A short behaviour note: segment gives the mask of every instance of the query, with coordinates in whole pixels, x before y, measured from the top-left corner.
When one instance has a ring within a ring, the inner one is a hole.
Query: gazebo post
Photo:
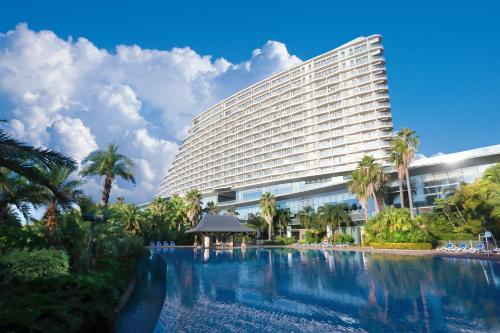
[[[242,235],[242,240],[241,247],[242,249],[246,248],[246,235],[244,232]]]
[[[203,247],[206,248],[210,248],[210,238],[208,234],[203,234]]]

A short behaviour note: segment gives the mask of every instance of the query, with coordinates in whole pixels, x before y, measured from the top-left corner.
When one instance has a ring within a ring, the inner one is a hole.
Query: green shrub
[[[312,231],[306,231],[305,236],[305,242],[308,243],[314,243],[315,241],[315,239]]]
[[[30,251],[26,250],[15,250],[8,253],[0,258],[0,263],[3,267],[2,272],[4,279],[12,279],[12,278],[24,281],[52,278],[62,274],[68,274],[69,268],[69,258],[65,251],[52,249],[43,249]]]
[[[372,242],[379,243],[428,243],[433,241],[432,235],[428,232],[426,224],[423,224],[421,219],[412,219],[408,209],[401,209],[389,206],[367,222],[365,229],[366,234],[365,241],[368,243]]]
[[[335,243],[340,242],[344,243],[346,242],[350,243],[354,243],[355,240],[354,239],[351,235],[347,234],[335,234],[333,238],[333,242]]]
[[[377,249],[395,249],[414,250],[428,250],[432,249],[432,244],[430,243],[373,243],[373,242],[368,245],[370,246]]]

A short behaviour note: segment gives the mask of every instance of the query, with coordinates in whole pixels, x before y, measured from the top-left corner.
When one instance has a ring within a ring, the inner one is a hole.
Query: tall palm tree
[[[142,234],[142,225],[145,221],[144,215],[139,209],[136,205],[130,204],[120,204],[117,209],[117,216],[118,220],[122,223],[125,230],[129,233],[134,235],[138,235]]]
[[[278,208],[276,213],[277,221],[278,226],[280,235],[281,237],[283,229],[286,229],[291,220],[291,216],[290,209],[288,208]]]
[[[196,189],[192,189],[185,194],[184,199],[185,204],[186,214],[191,224],[191,227],[194,228],[197,224],[202,211],[202,197],[200,192]],[[194,243],[197,244],[197,235],[195,235]]]
[[[44,169],[49,169],[55,166],[67,167],[71,169],[76,167],[76,162],[72,159],[65,156],[57,152],[50,150],[31,146],[16,140],[9,135],[0,127],[0,167],[10,170],[34,183],[41,184],[55,192],[56,189],[46,177],[41,170]],[[0,122],[5,122],[5,120],[0,120]]]
[[[268,225],[268,240],[272,240],[273,230],[273,219],[276,214],[276,199],[271,193],[267,192],[261,196],[260,203],[261,214]]]
[[[220,212],[220,207],[216,205],[213,201],[209,201],[206,206],[203,210],[205,212],[211,215],[218,215]]]
[[[108,145],[107,150],[97,150],[92,152],[82,160],[82,165],[85,165],[79,173],[83,176],[104,176],[103,191],[101,201],[101,205],[104,206],[108,204],[113,181],[118,177],[135,184],[135,180],[134,176],[135,170],[135,162],[126,156],[118,153],[118,145],[112,143]]]
[[[386,182],[386,178],[385,172],[380,164],[376,163],[374,158],[370,156],[364,156],[359,163],[358,168],[360,172],[365,183],[366,188],[368,195],[374,200],[375,209],[377,213],[380,211],[380,207],[378,197],[379,191],[383,186]]]
[[[407,188],[409,205],[410,209],[411,217],[414,218],[413,203],[409,173],[409,169],[410,165],[414,159],[419,145],[419,138],[415,131],[408,128],[404,128],[398,132],[391,142],[391,159],[398,171],[398,175],[400,184],[400,200],[403,208],[404,206],[403,202],[404,200],[402,194],[403,193],[402,184],[402,174],[405,174]]]
[[[368,200],[370,196],[363,173],[359,169],[355,169],[352,173],[352,179],[348,183],[348,187],[349,191],[357,196],[358,201],[363,208],[365,217],[365,221],[368,221]]]
[[[48,188],[42,196],[44,198],[44,202],[47,206],[47,210],[46,214],[47,220],[46,224],[49,235],[51,238],[55,235],[56,227],[56,218],[59,209],[67,209],[71,208],[71,204],[75,202],[78,195],[84,193],[78,188],[84,183],[78,179],[69,180],[70,175],[76,170],[61,166],[55,166],[50,169],[42,171],[47,179],[49,179],[55,188],[55,192],[49,189]]]

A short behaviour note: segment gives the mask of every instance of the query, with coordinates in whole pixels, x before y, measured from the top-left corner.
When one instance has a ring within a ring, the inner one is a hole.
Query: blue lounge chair
[[[171,241],[170,243],[170,247],[175,247],[176,245],[174,241]]]
[[[467,250],[467,244],[463,242],[459,244],[459,246],[454,249],[454,252],[466,252]]]
[[[162,244],[161,241],[157,241],[156,243],[156,247],[159,249],[161,249]]]
[[[479,241],[476,245],[476,247],[471,247],[469,250],[470,253],[474,253],[479,252],[477,253],[485,252],[485,247],[484,243],[480,242]]]
[[[155,247],[155,242],[154,241],[150,241],[149,247],[151,248],[149,249],[154,249]]]
[[[163,243],[163,247],[169,247],[169,242],[168,241],[164,241]]]
[[[448,242],[446,246],[443,246],[437,249],[440,251],[453,251],[453,250],[455,247],[453,243],[449,242]]]

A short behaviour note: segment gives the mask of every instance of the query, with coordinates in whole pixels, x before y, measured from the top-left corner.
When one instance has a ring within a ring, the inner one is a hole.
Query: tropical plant
[[[101,206],[107,205],[109,201],[109,198],[113,183],[118,177],[135,184],[134,172],[135,166],[135,162],[126,156],[118,153],[118,145],[112,143],[108,145],[107,150],[97,150],[92,152],[82,160],[82,165],[83,167],[79,174],[85,177],[90,176],[104,176],[103,188],[101,202]]]
[[[217,206],[213,201],[209,201],[206,206],[203,210],[205,212],[211,215],[218,215],[220,212],[220,207]]]
[[[267,192],[261,196],[260,203],[261,214],[268,225],[268,240],[271,240],[273,235],[273,219],[276,214],[277,207],[276,206],[276,199],[271,193]]]
[[[299,210],[298,217],[299,221],[301,224],[306,230],[313,227],[315,217],[315,213],[314,209],[310,206],[305,206],[300,212]]]
[[[291,220],[291,216],[290,209],[288,208],[278,208],[276,212],[276,220],[280,235],[281,238],[282,234],[282,231],[287,228],[287,227]]]
[[[4,168],[10,170],[34,183],[41,184],[52,190],[53,192],[58,193],[50,181],[40,170],[49,169],[56,166],[72,169],[76,167],[76,163],[73,159],[66,157],[58,152],[46,149],[34,147],[18,141],[13,138],[0,128],[0,168]]]
[[[326,204],[318,208],[318,213],[323,225],[326,229],[327,224],[329,226],[333,232],[333,225],[337,225],[340,230],[341,224],[349,225],[351,219],[349,213],[349,208],[346,204],[340,203],[342,204],[334,204],[336,205]]]
[[[398,172],[401,207],[404,207],[404,202],[402,182],[404,173],[406,181],[411,218],[415,217],[414,216],[413,203],[409,173],[409,169],[410,165],[414,159],[419,145],[419,138],[416,134],[416,131],[404,127],[391,141],[391,149],[390,158]]]
[[[365,212],[365,219],[368,219],[368,199],[372,198],[374,203],[376,212],[380,212],[380,207],[379,198],[381,194],[381,190],[387,181],[387,177],[382,166],[375,162],[374,158],[370,156],[364,156],[359,163],[356,169],[352,173],[352,178],[348,184],[349,191],[357,196],[359,201]]]
[[[59,209],[71,209],[71,204],[75,202],[78,195],[82,194],[82,191],[78,188],[84,183],[78,179],[68,180],[74,170],[66,167],[55,166],[50,169],[42,171],[48,180],[49,178],[55,189],[55,192],[49,189],[40,195],[47,206],[47,210],[46,214],[47,222],[46,224],[49,236],[51,239],[54,237],[57,225],[56,218]]]
[[[6,266],[6,270],[1,273],[3,280],[18,279],[24,281],[30,281],[40,279],[47,279],[62,274],[68,274],[69,268],[68,256],[65,251],[53,249],[42,249],[33,251],[23,250],[14,250],[5,255],[0,258],[0,265]]]
[[[187,218],[189,219],[192,229],[196,226],[199,221],[200,216],[202,211],[202,197],[200,192],[196,189],[192,189],[185,194],[184,198]],[[195,235],[194,243],[197,244],[197,235]]]
[[[239,214],[234,206],[229,206],[231,207],[226,208],[224,214],[226,215],[235,216],[235,217],[239,215]]]
[[[410,243],[429,242],[433,239],[428,231],[427,225],[423,224],[421,219],[412,219],[408,209],[402,209],[389,206],[367,222],[365,228],[365,241],[368,243],[372,242],[379,243]]]
[[[362,208],[364,212],[365,217],[365,221],[368,221],[368,204],[369,194],[364,177],[362,173],[359,169],[355,169],[352,173],[352,179],[348,183],[348,188],[350,192],[356,195],[358,201]]]
[[[146,221],[143,213],[139,209],[136,205],[130,204],[122,204],[117,207],[117,212],[116,216],[118,221],[122,223],[125,231],[132,235],[141,235],[143,234],[142,230],[144,226],[143,225]]]
[[[260,239],[261,235],[262,228],[265,223],[265,222],[261,216],[260,217],[260,213],[252,214],[254,213],[249,213],[247,216],[247,218],[246,223],[250,225],[255,227],[256,231],[256,237]]]

